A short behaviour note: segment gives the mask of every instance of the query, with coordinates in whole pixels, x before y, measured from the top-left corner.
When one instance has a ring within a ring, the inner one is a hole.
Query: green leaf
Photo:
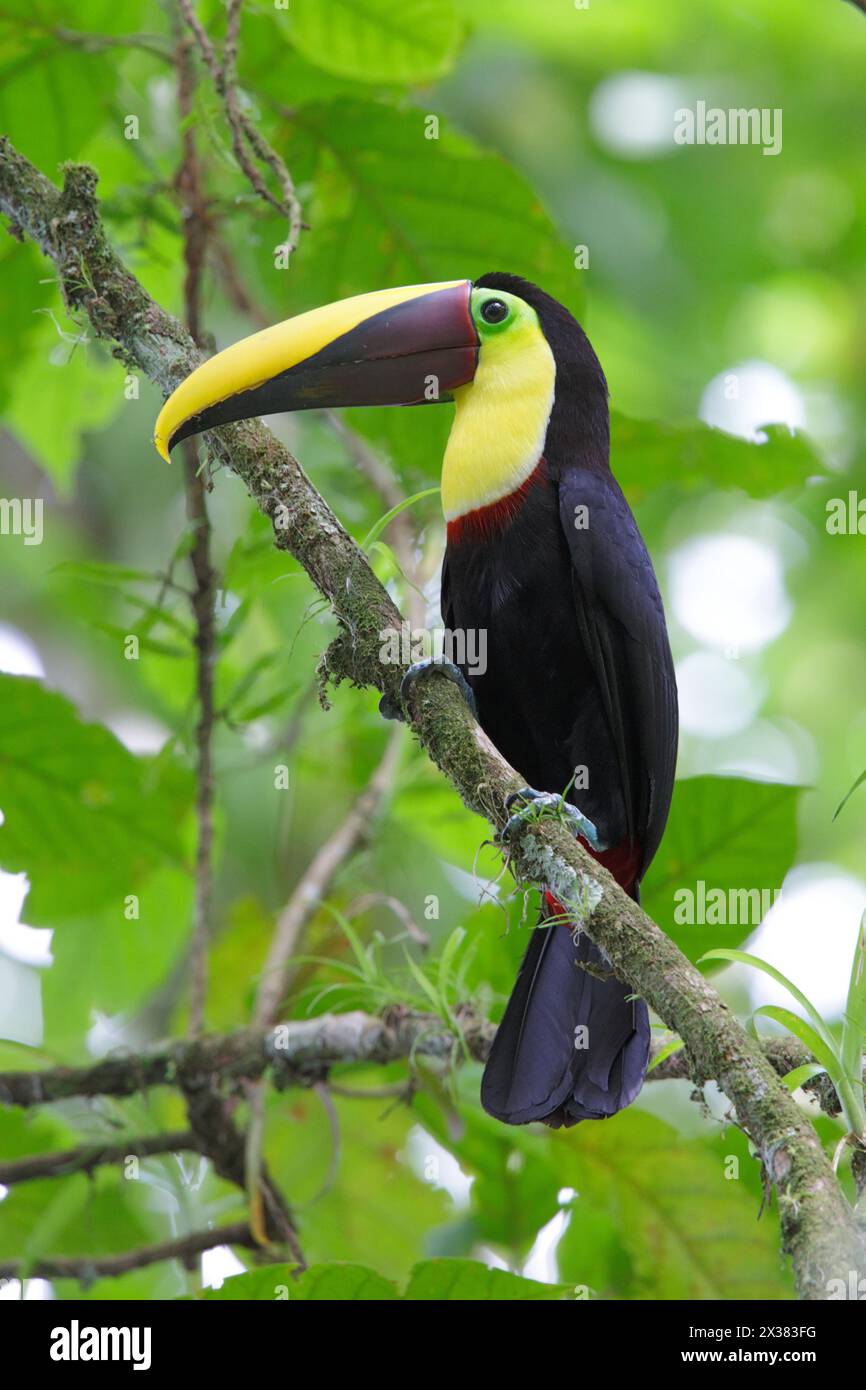
[[[860,1090],[862,1110],[862,1060],[866,1035],[866,912],[861,919],[852,965],[851,975],[843,1022],[841,1053],[843,1067],[846,1077]],[[860,1130],[866,1129],[866,1116]]]
[[[41,974],[46,1046],[67,1059],[86,1060],[86,1038],[95,1016],[110,1018],[135,1013],[169,977],[174,966],[183,956],[192,918],[192,875],[179,869],[163,868],[152,873],[135,889],[137,918],[127,919],[122,897],[77,916],[67,915],[52,939],[53,964]]]
[[[647,1074],[651,1073],[658,1066],[669,1057],[681,1050],[684,1046],[683,1041],[676,1037],[671,1039],[661,1047],[653,1056],[647,1070]]]
[[[4,332],[0,341],[0,404],[5,412],[9,400],[14,394],[16,378],[28,365],[32,370],[32,357],[44,327],[39,310],[45,303],[46,291],[41,282],[45,275],[44,263],[35,247],[28,243],[22,245],[10,239],[0,253],[0,310],[4,325]]]
[[[821,1014],[804,993],[779,970],[764,960],[749,953],[737,950],[717,949],[706,953],[699,963],[712,959],[729,961],[744,964],[760,971],[779,983],[801,1006],[812,1020],[815,1029],[826,1045],[836,1053],[836,1043]]]
[[[800,791],[795,787],[736,778],[702,776],[676,782],[670,817],[662,844],[642,887],[642,901],[647,911],[694,963],[712,947],[738,947],[756,928],[795,859],[797,843],[796,810]]]
[[[698,422],[681,425],[628,418],[613,411],[611,418],[611,461],[616,477],[633,502],[638,503],[642,497],[656,489],[673,488],[683,492],[738,488],[755,497],[770,497],[785,489],[803,486],[808,478],[823,472],[822,465],[806,435],[771,426],[765,430],[767,437],[763,443],[749,441]]]
[[[470,1195],[470,1206],[477,1240],[522,1255],[527,1254],[538,1231],[561,1209],[557,1193],[563,1185],[551,1160],[550,1148],[530,1132],[510,1130],[484,1113],[478,1106],[478,1071],[462,1068],[458,1081],[471,1095],[471,1103],[460,1106],[460,1127],[454,1125],[427,1093],[416,1096],[414,1107],[426,1130],[457,1158],[463,1170],[475,1176]]]
[[[426,1232],[439,1226],[453,1210],[449,1197],[416,1174],[405,1157],[410,1134],[417,1126],[417,1116],[405,1106],[332,1096],[339,1137],[337,1152],[331,1121],[317,1094],[307,1091],[269,1098],[265,1153],[271,1172],[303,1214],[303,1241],[305,1256],[313,1264],[338,1260],[365,1265],[372,1257],[383,1276],[402,1280],[417,1257]],[[371,1068],[365,1075],[354,1067],[342,1078],[356,1090],[405,1079],[405,1065],[393,1069]]]
[[[406,498],[388,511],[374,524],[363,541],[361,547],[365,552],[373,544],[395,517],[420,500],[438,494],[440,490],[439,486],[424,489]]]
[[[841,1064],[834,1048],[828,1047],[819,1032],[799,1016],[789,1009],[773,1005],[764,1005],[754,1010],[754,1018],[767,1017],[780,1024],[806,1045],[818,1062],[827,1072],[833,1082],[837,1086],[841,1073]]]
[[[104,428],[127,404],[123,392],[124,378],[117,365],[107,366],[101,349],[80,343],[73,348],[60,338],[50,319],[38,334],[26,371],[16,376],[6,414],[8,425],[51,477],[61,491],[70,491],[75,467],[81,457],[83,432]]]
[[[153,572],[126,567],[107,562],[65,561],[54,567],[54,573],[73,579],[80,579],[113,588],[131,582],[146,582],[154,585],[158,580]]]
[[[838,805],[834,812],[833,819],[836,820],[844,807],[853,794],[866,780],[866,768],[858,776]]]
[[[316,185],[310,216],[315,216],[316,236],[304,239],[293,261],[309,305],[386,285],[476,277],[488,270],[507,269],[541,281],[550,292],[577,310],[582,300],[582,287],[569,250],[525,179],[504,161],[451,131],[443,121],[439,140],[424,139],[424,114],[416,109],[396,109],[378,103],[342,100],[300,108],[293,119],[289,157],[296,156]]]
[[[29,33],[3,16],[1,21],[3,29],[3,56],[0,62],[0,122],[5,133],[42,169],[52,176],[61,160],[73,159],[106,115],[106,78],[111,76],[104,58],[78,50],[66,49],[51,39],[50,32],[34,30]],[[56,19],[59,26],[63,21],[60,13]]]
[[[395,1285],[371,1269],[361,1265],[345,1263],[314,1264],[296,1279],[292,1277],[292,1265],[276,1265],[227,1279],[220,1288],[206,1291],[204,1296],[206,1300],[317,1301],[395,1301],[399,1296]]]
[[[565,1285],[545,1284],[470,1260],[442,1258],[423,1261],[414,1266],[405,1296],[406,1300],[444,1301],[561,1301],[566,1292]]]
[[[16,1107],[4,1106],[0,1113],[0,1154],[8,1161],[30,1155],[40,1154],[73,1146],[75,1142],[74,1131],[61,1122],[54,1114]],[[15,1068],[22,1065],[19,1060]]]
[[[9,872],[27,872],[32,886],[25,910],[29,924],[50,926],[111,903],[122,915],[125,897],[136,892],[155,867],[182,864],[185,857],[178,830],[192,799],[192,777],[167,760],[133,756],[104,726],[82,722],[70,701],[33,679],[1,675],[0,680],[0,782],[4,822],[0,830],[0,865]]]
[[[292,1265],[278,1265],[228,1278],[219,1289],[205,1291],[205,1300],[320,1301],[394,1301],[403,1298],[410,1301],[476,1301],[561,1300],[566,1292],[565,1286],[542,1284],[468,1259],[440,1258],[423,1261],[413,1267],[405,1294],[400,1294],[395,1283],[364,1265],[338,1262],[311,1265],[298,1279],[292,1279]]]
[[[806,1063],[789,1071],[782,1076],[783,1083],[791,1093],[803,1086],[806,1082],[825,1072],[825,1068],[816,1063]]]
[[[293,42],[306,58],[327,71],[343,76],[370,82],[409,82],[426,81],[442,75],[452,65],[462,30],[450,0],[327,0],[292,0],[291,13]]]
[[[411,975],[422,991],[423,995],[428,999],[434,1012],[441,1015],[444,1007],[443,1002],[436,988],[404,947],[404,958]]]
[[[119,649],[130,634],[135,636],[140,650],[159,656],[175,659],[189,658],[190,652],[182,647],[150,636],[146,630],[150,623],[145,615],[139,629],[130,633],[129,628],[103,621],[94,621],[92,626],[106,635],[115,639]],[[134,622],[129,625],[135,629],[136,624]]]
[[[687,1141],[658,1117],[631,1109],[610,1123],[579,1127],[555,1151],[563,1182],[578,1191],[560,1254],[562,1274],[579,1285],[592,1285],[596,1270],[582,1261],[583,1211],[612,1213],[618,1241],[630,1261],[628,1297],[662,1299],[755,1299],[789,1297],[787,1278],[780,1272],[775,1219],[758,1222],[759,1197],[729,1163],[734,1155],[741,1166],[752,1161],[737,1154],[738,1140],[730,1129],[714,1148],[702,1139]],[[625,1271],[619,1271],[618,1292],[622,1296]]]
[[[118,1168],[98,1168],[91,1177],[79,1172],[60,1179],[44,1179],[13,1186],[0,1205],[0,1259],[26,1257],[32,1261],[43,1255],[96,1255],[132,1249],[147,1243],[151,1236],[147,1220],[139,1214],[138,1205],[142,1198],[142,1185],[124,1180]]]

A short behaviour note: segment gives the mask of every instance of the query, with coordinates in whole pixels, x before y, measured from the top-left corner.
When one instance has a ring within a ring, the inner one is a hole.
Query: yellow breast
[[[448,522],[510,495],[531,475],[541,456],[554,398],[556,369],[552,352],[533,314],[504,335],[482,342],[474,382],[455,391],[456,413],[444,456],[441,484],[443,511]]]

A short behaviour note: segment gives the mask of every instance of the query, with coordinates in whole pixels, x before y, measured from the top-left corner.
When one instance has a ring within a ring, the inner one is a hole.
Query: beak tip
[[[164,436],[158,433],[154,435],[153,443],[156,450],[166,463],[170,465],[171,461],[170,454],[170,447],[167,443]]]

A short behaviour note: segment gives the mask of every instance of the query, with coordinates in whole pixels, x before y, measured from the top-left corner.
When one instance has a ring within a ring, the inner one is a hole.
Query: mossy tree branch
[[[828,1279],[866,1270],[865,1239],[810,1122],[784,1088],[758,1043],[747,1035],[715,991],[673,943],[556,822],[546,819],[524,826],[510,849],[510,865],[519,881],[547,885],[608,956],[614,968],[683,1039],[694,1079],[715,1078],[732,1102],[740,1125],[748,1132],[777,1193],[785,1248],[791,1257],[801,1298],[826,1299]],[[32,238],[54,263],[69,311],[87,316],[97,336],[112,344],[117,355],[142,371],[167,394],[202,360],[187,332],[151,298],[110,247],[98,212],[95,171],[84,165],[67,165],[60,190],[4,139],[0,143],[0,206],[16,236]],[[223,427],[207,436],[213,455],[234,470],[274,525],[276,545],[291,551],[332,606],[341,632],[323,660],[327,677],[377,688],[399,704],[402,667],[380,662],[381,632],[400,627],[400,614],[355,544],[292,456],[258,421]],[[416,685],[406,715],[421,743],[467,804],[501,832],[506,819],[505,800],[522,782],[472,718],[456,689],[441,676]]]

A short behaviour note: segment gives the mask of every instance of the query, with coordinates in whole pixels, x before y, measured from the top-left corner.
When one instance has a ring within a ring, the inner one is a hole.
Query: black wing
[[[443,624],[446,629],[451,630],[455,627],[454,616],[454,609],[451,594],[450,578],[448,566],[448,553],[446,549],[443,559],[441,575],[440,600],[440,610]]]
[[[667,819],[675,771],[678,731],[677,690],[663,607],[651,560],[626,500],[612,474],[577,468],[562,470],[559,480],[560,517],[572,558],[572,579],[578,627],[599,687],[620,770],[630,837],[642,846],[641,877],[658,848]]]

